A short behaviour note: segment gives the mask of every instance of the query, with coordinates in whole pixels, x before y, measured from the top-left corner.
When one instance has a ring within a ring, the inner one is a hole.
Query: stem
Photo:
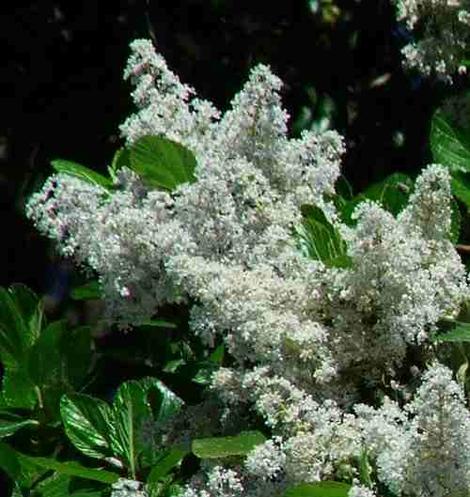
[[[44,406],[42,394],[40,388],[37,386],[34,387],[34,388],[38,402],[40,409],[44,409]]]
[[[458,252],[465,253],[469,254],[470,252],[470,245],[460,244],[458,244],[454,246]]]

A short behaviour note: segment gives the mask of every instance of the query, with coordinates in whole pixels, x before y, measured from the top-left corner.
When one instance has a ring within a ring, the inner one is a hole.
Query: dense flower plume
[[[425,76],[434,75],[448,82],[452,82],[453,77],[458,73],[466,73],[467,69],[463,62],[467,57],[470,44],[470,5],[467,0],[396,0],[398,20],[404,22],[409,30],[413,32],[416,39],[404,47],[402,51],[405,63],[409,68],[415,68]]]
[[[122,133],[130,145],[144,135],[164,135],[192,150],[197,159],[196,181],[168,192],[148,188],[130,169],[120,169],[113,192],[63,174],[54,175],[29,202],[28,213],[42,231],[57,241],[63,253],[97,272],[108,303],[108,316],[124,324],[138,324],[153,316],[161,304],[175,301],[190,306],[190,327],[209,347],[222,340],[234,360],[232,368],[220,368],[212,377],[211,390],[220,404],[220,424],[250,411],[263,419],[273,436],[254,450],[243,464],[204,466],[184,490],[184,497],[263,497],[280,495],[290,485],[348,476],[355,482],[349,497],[374,497],[379,489],[359,481],[358,462],[365,452],[375,466],[379,483],[397,495],[442,497],[459,493],[470,484],[470,419],[461,390],[446,367],[434,362],[422,375],[420,387],[404,405],[385,397],[376,409],[365,404],[360,394],[365,385],[397,385],[408,353],[419,351],[425,358],[430,336],[441,318],[455,316],[469,293],[465,270],[449,238],[451,223],[450,175],[445,168],[432,164],[422,172],[406,207],[395,217],[377,203],[365,202],[356,207],[354,227],[345,225],[331,200],[345,146],[336,132],[305,132],[298,140],[287,136],[287,113],[282,109],[279,93],[282,84],[267,66],[257,66],[227,112],[221,114],[211,103],[197,99],[193,89],[181,83],[147,40],[134,41],[126,75],[136,87],[132,95],[138,111],[122,125]],[[317,205],[345,239],[352,265],[338,268],[306,257],[298,249],[292,232],[301,221],[301,205]],[[404,12],[414,26],[414,12],[422,2],[406,3]],[[116,487],[115,495],[127,495],[128,482]]]

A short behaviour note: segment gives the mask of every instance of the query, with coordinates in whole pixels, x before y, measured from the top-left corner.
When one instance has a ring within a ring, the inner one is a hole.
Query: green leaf
[[[156,426],[163,427],[180,409],[183,403],[178,397],[161,382],[154,378],[144,378],[140,380],[124,382],[119,388],[113,401],[114,425],[111,443],[114,454],[121,456],[130,469],[133,478],[140,463],[144,465],[152,465],[158,456],[155,452],[151,440],[146,440],[143,431],[148,426]]]
[[[344,483],[332,481],[322,481],[320,482],[301,484],[291,488],[284,492],[283,497],[347,497],[351,486]]]
[[[105,402],[87,395],[79,394],[73,394],[71,395],[64,395],[61,400],[60,407],[61,417],[64,425],[65,433],[78,450],[90,457],[101,459],[112,455],[110,444],[110,432],[112,428],[111,424],[113,419],[113,414],[111,409]]]
[[[62,378],[61,357],[60,355],[59,344],[66,327],[65,321],[57,321],[48,325],[42,332],[37,341],[31,349],[28,360],[28,369],[30,378],[34,381],[36,385],[43,385],[47,383],[59,383]]]
[[[153,319],[142,322],[139,326],[153,327],[158,328],[167,328],[176,329],[177,325],[174,323],[170,321],[161,319]]]
[[[68,384],[77,387],[81,386],[87,374],[89,373],[93,357],[93,346],[92,329],[86,325],[72,329],[66,329],[61,335],[58,343],[61,362],[62,374]]]
[[[110,175],[115,180],[118,170],[124,167],[130,167],[130,154],[128,148],[119,148],[115,153],[113,158],[112,163],[109,169]]]
[[[213,364],[218,366],[222,365],[223,360],[225,355],[225,348],[224,344],[220,344],[220,345],[216,347],[214,351],[209,355],[208,361]]]
[[[72,161],[59,159],[51,161],[51,164],[57,172],[78,178],[84,181],[103,188],[107,190],[111,189],[113,185],[111,180],[93,170],[90,169],[82,165]]]
[[[174,373],[182,366],[186,364],[186,360],[179,358],[181,359],[177,359],[168,361],[162,369],[163,372],[168,373]]]
[[[35,406],[37,398],[34,384],[27,373],[27,365],[29,350],[39,337],[42,324],[43,313],[42,306],[37,296],[23,285],[13,285],[8,290],[0,287],[0,358],[4,367],[4,372],[2,386],[2,397],[5,404],[10,407],[31,409]]]
[[[31,419],[0,419],[0,438],[4,438],[14,434],[19,430],[27,426],[36,426],[39,424],[38,421]]]
[[[87,284],[72,289],[71,294],[71,298],[78,301],[83,300],[97,300],[102,298],[101,286],[97,280],[86,283]]]
[[[353,200],[353,189],[351,185],[344,175],[340,175],[335,184],[335,189],[336,195],[340,197],[345,202]]]
[[[71,330],[67,328],[65,321],[56,321],[47,326],[42,332],[39,338],[30,350],[26,367],[30,379],[40,391],[42,396],[41,403],[45,411],[51,419],[56,417],[59,411],[59,404],[62,394],[72,391],[82,383],[89,369],[92,358],[92,340],[89,327],[76,328]]]
[[[395,216],[407,205],[409,197],[413,189],[413,181],[408,175],[401,173],[394,173],[383,180],[370,186],[360,194],[361,199],[367,199],[379,202],[387,210]]]
[[[49,477],[39,482],[34,488],[32,495],[34,497],[69,497],[70,493],[69,488],[71,477],[67,475],[62,475],[58,473],[54,473]]]
[[[38,339],[42,325],[43,313],[42,305],[39,299],[33,292],[23,285],[12,285],[8,290],[0,287],[0,358],[4,367],[4,372],[2,386],[2,399],[5,406],[20,408],[31,409],[36,405],[37,395],[34,384],[28,374],[27,365],[30,348]]]
[[[302,206],[303,221],[301,225],[297,227],[295,232],[299,248],[304,255],[313,259],[322,261],[326,266],[333,267],[348,267],[352,264],[347,252],[347,246],[339,232],[326,218],[322,210],[316,206],[308,205]]]
[[[221,458],[233,456],[245,456],[256,446],[265,442],[266,440],[265,436],[260,431],[246,431],[234,436],[198,439],[192,441],[192,451],[198,458],[205,459]]]
[[[24,495],[18,483],[19,482],[15,482],[10,497],[24,497]]]
[[[3,399],[8,407],[28,409],[33,409],[38,401],[38,395],[37,388],[29,377],[25,370],[17,369],[6,369],[4,373],[2,386],[3,390]]]
[[[207,360],[199,363],[202,367],[197,371],[195,375],[192,379],[193,382],[203,385],[207,385],[210,381],[215,370],[217,370],[222,364],[225,353],[225,349],[223,344],[221,344],[211,353]]]
[[[38,296],[31,290],[23,284],[14,284],[10,286],[9,292],[24,323],[25,342],[26,346],[30,346],[35,343],[40,334],[43,322],[43,318],[44,312],[42,303]]]
[[[137,140],[129,149],[130,168],[136,172],[142,179],[146,183],[152,187],[174,190],[178,186],[184,183],[190,183],[196,180],[194,173],[196,166],[196,159],[193,153],[182,145],[161,136],[152,136],[148,135]]]
[[[42,317],[42,308],[38,298],[31,292],[21,285],[17,285],[6,289],[0,286],[0,356],[3,363],[8,367],[23,365],[26,358],[27,349],[35,342],[39,335]]]
[[[90,480],[86,480],[55,472],[49,477],[39,482],[35,487],[31,497],[102,497],[104,488],[109,487],[106,484]]]
[[[342,221],[349,225],[355,225],[355,220],[352,219],[352,215],[357,206],[362,202],[370,200],[380,203],[384,209],[390,212],[395,216],[407,205],[409,197],[413,189],[413,181],[408,175],[401,173],[394,173],[383,180],[371,185],[362,192],[350,200],[346,200],[341,197],[335,197],[335,204],[341,215]]]
[[[3,442],[0,442],[0,467],[13,481],[17,480],[21,472],[21,466],[16,453],[9,445]]]
[[[152,468],[147,479],[147,484],[151,486],[156,484],[164,477],[173,469],[179,465],[183,459],[189,452],[188,448],[176,446],[172,448],[164,452],[164,453],[158,461]]]
[[[24,456],[29,458],[31,462],[41,468],[57,471],[60,474],[82,478],[110,484],[114,483],[119,479],[119,475],[102,469],[94,469],[83,466],[76,461],[64,462],[60,462],[52,458],[38,457],[32,457]]]
[[[440,109],[435,112],[431,122],[430,143],[434,161],[448,167],[453,171],[470,171],[470,142],[468,134],[459,129],[459,126],[451,122],[451,118],[442,110]]]
[[[433,340],[437,342],[470,342],[470,323],[449,320],[441,322],[441,327],[445,328],[445,332],[434,336]]]
[[[451,181],[452,191],[453,195],[466,206],[469,211],[470,209],[470,175],[462,173],[457,172],[453,172]]]
[[[369,461],[368,455],[366,449],[363,449],[359,458],[359,477],[361,484],[366,486],[371,489],[373,485],[372,476],[373,469]]]
[[[59,338],[59,343],[58,343],[61,362],[62,376],[67,385],[78,388],[82,383],[89,371],[93,355],[93,340],[91,335],[92,331],[89,326],[80,326],[80,327],[69,329],[64,329]]]
[[[30,488],[36,480],[44,474],[45,470],[39,467],[31,461],[30,457],[18,452],[5,443],[0,442],[0,467],[15,483],[17,487],[26,488]]]

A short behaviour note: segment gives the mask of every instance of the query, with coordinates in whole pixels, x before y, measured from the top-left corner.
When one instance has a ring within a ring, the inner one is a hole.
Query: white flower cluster
[[[147,492],[143,488],[143,484],[138,481],[121,478],[116,482],[112,486],[111,497],[148,497]]]
[[[398,20],[405,22],[408,29],[413,32],[417,40],[408,44],[402,50],[405,64],[409,67],[418,69],[425,77],[433,74],[446,81],[451,83],[456,73],[466,73],[467,69],[463,62],[467,58],[470,45],[469,29],[470,25],[470,5],[468,0],[396,0]]]
[[[194,478],[193,484],[187,487],[181,497],[244,497],[246,495],[242,480],[235,470],[230,469],[226,469],[220,466],[216,466],[207,471],[207,475],[205,479]]]
[[[29,202],[28,213],[42,231],[57,241],[62,252],[98,273],[112,318],[125,323],[139,323],[153,316],[163,303],[180,302],[190,306],[190,326],[209,346],[222,339],[234,360],[233,369],[221,369],[213,375],[212,388],[228,412],[244,406],[262,417],[274,436],[251,453],[243,467],[214,467],[196,477],[185,491],[185,497],[261,497],[280,495],[287,485],[349,475],[351,481],[358,481],[357,463],[364,451],[375,465],[380,482],[398,495],[439,497],[466,484],[466,473],[456,477],[470,466],[463,454],[470,426],[461,393],[444,366],[432,366],[413,402],[405,410],[389,400],[378,410],[359,404],[361,387],[390,382],[411,349],[425,346],[440,317],[455,316],[469,292],[464,266],[448,237],[451,224],[450,176],[445,168],[432,164],[420,175],[407,207],[395,218],[377,203],[366,202],[357,207],[355,227],[344,226],[328,197],[333,193],[344,145],[336,132],[306,133],[299,139],[289,139],[279,93],[281,83],[266,66],[257,66],[227,112],[222,115],[210,104],[196,99],[193,90],[180,82],[147,40],[134,41],[126,74],[136,86],[133,96],[138,110],[121,128],[129,143],[147,134],[163,134],[191,149],[197,158],[196,181],[170,193],[147,188],[134,173],[123,167],[111,192],[63,174],[53,176]],[[294,227],[301,221],[300,206],[305,204],[317,205],[345,239],[352,267],[337,268],[301,255],[293,236]],[[350,497],[373,497],[375,489],[356,483]]]
[[[447,367],[434,362],[422,377],[422,383],[413,400],[403,407],[386,397],[381,407],[377,409],[363,404],[355,404],[352,413],[347,413],[330,400],[319,404],[283,380],[272,378],[256,382],[260,391],[250,389],[253,385],[247,380],[245,395],[258,399],[255,404],[259,412],[277,435],[263,444],[256,447],[248,456],[243,467],[238,469],[238,478],[247,490],[246,495],[282,495],[282,489],[298,483],[315,482],[334,478],[338,471],[349,471],[353,480],[357,482],[350,490],[349,497],[374,497],[376,489],[359,484],[357,462],[365,454],[368,460],[376,468],[378,482],[397,496],[442,497],[453,495],[466,495],[470,486],[470,413],[466,405],[462,389],[452,378],[452,373]],[[265,485],[274,484],[275,490]]]

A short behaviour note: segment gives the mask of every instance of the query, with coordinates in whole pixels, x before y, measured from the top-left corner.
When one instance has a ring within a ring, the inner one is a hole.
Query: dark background
[[[105,169],[119,143],[118,126],[132,110],[128,84],[121,80],[130,41],[137,37],[153,37],[173,70],[186,82],[195,87],[201,96],[213,100],[219,108],[225,109],[246,78],[249,68],[258,62],[268,63],[285,83],[283,100],[291,116],[293,134],[320,122],[327,123],[345,135],[348,151],[344,164],[344,174],[358,190],[394,171],[417,171],[427,160],[426,140],[429,117],[443,90],[401,70],[399,50],[409,36],[395,22],[391,3],[381,0],[317,0],[293,0],[281,2],[234,0],[202,0],[44,1],[21,4],[12,1],[2,2],[0,34],[4,51],[0,72],[1,89],[0,136],[0,285],[21,281],[41,292],[66,291],[68,269],[54,259],[53,250],[24,218],[22,207],[27,196],[36,189],[50,172],[50,160],[56,158],[70,159],[97,169]]]

